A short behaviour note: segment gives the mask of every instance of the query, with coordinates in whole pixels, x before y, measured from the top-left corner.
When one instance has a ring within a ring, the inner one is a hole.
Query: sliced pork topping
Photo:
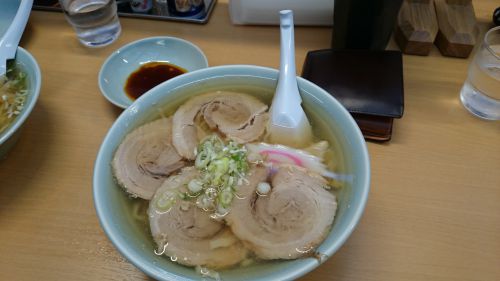
[[[267,106],[256,98],[242,93],[225,92],[217,91],[219,92],[209,93],[192,98],[178,109],[174,115],[173,120],[173,143],[179,154],[188,159],[195,159],[194,149],[202,137],[199,132],[199,125],[195,122],[201,115],[210,129],[215,130],[235,141],[240,143],[244,143],[256,140],[261,137],[264,132],[268,118],[267,110]]]
[[[241,262],[247,256],[247,250],[224,223],[210,218],[209,213],[199,208],[189,197],[189,190],[185,187],[193,180],[199,177],[199,172],[193,167],[183,168],[179,175],[169,177],[157,191],[151,202],[148,210],[151,230],[152,235],[158,247],[157,254],[164,254],[180,264],[191,266],[203,266],[214,269],[227,267]]]
[[[227,222],[236,236],[242,240],[260,259],[294,259],[311,253],[325,238],[331,227],[337,207],[335,196],[323,188],[328,184],[323,177],[296,166],[281,166],[278,170],[270,179],[270,186],[264,183],[268,181],[268,173],[265,168],[259,167],[252,168],[248,175],[248,184],[243,184],[237,187],[238,199],[233,200],[230,213],[226,217]]]
[[[172,118],[162,118],[144,125],[129,133],[118,148],[112,162],[113,171],[118,183],[128,192],[143,199],[151,199],[157,189],[170,174],[185,166],[186,164],[171,143],[172,135]]]

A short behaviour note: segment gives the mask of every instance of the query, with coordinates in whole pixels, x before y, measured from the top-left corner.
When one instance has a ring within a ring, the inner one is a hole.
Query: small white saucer
[[[179,66],[189,72],[208,67],[208,61],[201,49],[190,42],[185,40],[173,37],[152,37],[132,42],[123,46],[109,56],[103,64],[99,73],[98,81],[101,92],[110,102],[119,107],[126,108],[133,103],[132,99],[126,95],[124,88],[126,81],[130,74],[138,69],[143,64],[150,62],[165,62]]]

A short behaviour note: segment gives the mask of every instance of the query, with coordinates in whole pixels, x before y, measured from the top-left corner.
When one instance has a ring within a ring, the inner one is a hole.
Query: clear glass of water
[[[500,27],[496,27],[489,30],[486,34],[480,47],[477,51],[469,67],[467,79],[464,84],[461,91],[460,96],[462,103],[470,112],[479,117],[491,120],[500,120]]]
[[[88,47],[100,47],[108,45],[115,41],[119,36],[121,32],[121,28],[117,13],[117,8],[115,0],[59,0],[60,3],[66,18],[75,30],[79,40],[82,44]]]

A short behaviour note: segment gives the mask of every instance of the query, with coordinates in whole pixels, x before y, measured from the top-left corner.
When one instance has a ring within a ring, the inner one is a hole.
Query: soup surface
[[[344,172],[344,156],[338,148],[338,142],[327,128],[326,122],[321,119],[321,117],[306,107],[305,109],[312,124],[315,137],[314,141],[311,145],[322,140],[326,140],[329,145],[322,156],[322,158],[328,170],[334,171],[340,173]],[[132,195],[128,202],[129,206],[128,213],[131,222],[146,235],[151,237],[151,211],[153,202],[158,205],[158,200],[163,200],[160,205],[170,212],[171,206],[171,198],[155,196],[152,201],[136,198],[136,195]],[[227,87],[222,90],[229,91],[235,91],[255,97],[265,105],[269,105],[272,95],[272,91],[257,87]],[[270,256],[267,252],[256,249],[256,246],[245,245],[251,249],[244,259],[231,266],[247,266],[255,263],[270,262],[265,259],[276,259]],[[185,104],[186,99],[172,103],[155,113],[152,112],[151,120],[156,120],[172,116],[178,109],[181,104]],[[315,246],[311,246],[308,244],[295,248],[285,254],[291,256],[277,257],[278,258],[292,258],[291,254],[297,252],[297,257],[316,255],[314,251]],[[155,253],[160,255],[165,254],[165,249],[169,248],[166,237],[165,243],[159,243],[158,239],[154,238],[150,239],[150,246]],[[341,189],[347,188],[345,183],[331,180],[327,180],[328,192],[333,195],[337,195]],[[209,268],[202,266],[197,269],[202,273],[214,273]],[[178,262],[182,256],[169,254],[170,260]],[[295,215],[300,216],[301,211],[308,211],[315,212],[302,206]],[[266,142],[266,137],[264,135],[256,140],[258,142]],[[186,166],[193,165],[193,162],[187,162]],[[292,227],[297,222],[283,227]],[[223,243],[229,243],[227,239],[222,239]],[[192,198],[199,198],[199,195],[194,194]],[[230,108],[224,112],[232,113]],[[265,195],[260,199],[267,200]],[[184,187],[189,187],[188,181]],[[259,200],[261,194],[254,200]],[[290,212],[297,212],[292,208]],[[333,217],[335,211],[329,215]],[[304,234],[299,232],[298,237]],[[198,149],[198,153],[204,152]],[[265,176],[263,182],[267,181]],[[292,200],[299,200],[294,197]],[[188,262],[183,264],[191,265]],[[210,214],[214,214],[213,209]],[[148,208],[150,213],[148,217]],[[216,208],[221,206],[215,205]],[[185,194],[189,195],[189,191]],[[179,207],[181,211],[183,207]]]
[[[0,77],[0,133],[6,129],[15,119],[21,112],[24,106],[26,100],[27,90],[26,74],[12,64],[9,64],[6,75]]]

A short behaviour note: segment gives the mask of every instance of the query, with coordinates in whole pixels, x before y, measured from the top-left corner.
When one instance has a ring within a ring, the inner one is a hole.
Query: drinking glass
[[[500,120],[500,27],[496,27],[491,29],[487,32],[481,45],[469,66],[468,75],[466,80],[461,90],[460,96],[462,103],[470,112],[479,117],[491,120]]]
[[[78,38],[81,43],[88,47],[100,47],[108,45],[115,41],[119,36],[121,32],[121,28],[117,13],[117,8],[115,0],[59,0],[60,3],[66,18],[75,30]]]

